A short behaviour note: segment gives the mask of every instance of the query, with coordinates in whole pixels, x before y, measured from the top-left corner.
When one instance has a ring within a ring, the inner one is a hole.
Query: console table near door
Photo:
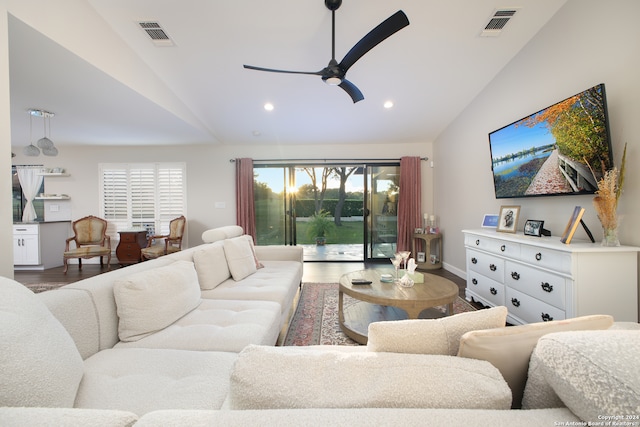
[[[125,265],[134,264],[142,261],[141,254],[141,249],[147,246],[147,230],[144,228],[131,228],[133,229],[123,230],[118,232],[120,236],[120,241],[116,249],[116,253],[118,260],[121,265]]]
[[[418,269],[422,269],[429,270],[442,268],[442,237],[440,233],[434,234],[416,234],[413,235],[412,246],[412,254],[416,262]],[[419,261],[417,256],[416,245],[416,240],[422,240],[424,243],[424,249],[425,257],[424,261]],[[436,258],[432,261],[432,257]]]

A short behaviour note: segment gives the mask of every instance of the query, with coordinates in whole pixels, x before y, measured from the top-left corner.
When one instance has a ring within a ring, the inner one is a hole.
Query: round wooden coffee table
[[[446,315],[451,315],[453,311],[453,303],[457,298],[459,291],[458,285],[449,280],[437,275],[424,273],[424,283],[416,283],[413,287],[407,288],[392,282],[381,282],[380,278],[383,273],[394,273],[389,269],[367,269],[342,275],[339,282],[339,323],[342,330],[348,337],[361,344],[367,344],[367,337],[368,325],[375,321],[410,319],[417,319],[421,313],[427,309],[438,306],[447,305]],[[344,308],[344,293],[360,302]],[[373,283],[366,285],[355,285],[351,283],[352,279],[367,279]],[[431,313],[431,317],[443,317],[441,313]]]

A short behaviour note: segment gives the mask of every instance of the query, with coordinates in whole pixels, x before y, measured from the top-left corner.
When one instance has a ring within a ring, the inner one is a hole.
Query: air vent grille
[[[481,36],[486,37],[494,37],[499,36],[506,25],[509,21],[513,18],[517,11],[517,9],[499,9],[494,11],[493,15],[490,19],[481,33]]]
[[[151,21],[145,21],[143,22],[138,22],[139,27],[144,30],[149,37],[156,46],[173,46],[174,44],[171,39],[159,23]]]

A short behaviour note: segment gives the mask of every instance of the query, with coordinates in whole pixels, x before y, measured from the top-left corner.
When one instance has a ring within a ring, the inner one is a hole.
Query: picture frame
[[[540,237],[542,236],[542,232],[544,229],[544,221],[540,220],[526,220],[524,227],[524,235]]]
[[[414,230],[414,234],[424,234],[424,229],[422,228],[415,228]]]
[[[424,252],[418,252],[417,255],[417,261],[418,263],[422,263],[426,262],[426,253]]]
[[[580,206],[575,206],[574,210],[569,220],[561,238],[561,243],[568,244],[570,243],[577,228],[580,223],[585,212],[585,209]]]
[[[500,207],[499,216],[499,220],[497,225],[496,230],[500,232],[511,233],[515,233],[517,229],[518,220],[521,206],[517,205],[504,205]]]
[[[498,224],[499,219],[499,215],[495,214],[485,214],[483,218],[482,225],[480,225],[484,228],[496,228]]]

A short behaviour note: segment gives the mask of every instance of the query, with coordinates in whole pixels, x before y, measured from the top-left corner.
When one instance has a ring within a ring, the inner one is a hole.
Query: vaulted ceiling
[[[411,24],[375,47],[349,69],[347,79],[359,87],[366,99],[355,104],[341,88],[326,85],[318,76],[270,73],[243,69],[243,64],[290,70],[316,71],[326,67],[331,57],[331,14],[322,0],[284,0],[273,2],[254,0],[68,0],[64,8],[47,0],[9,0],[9,33],[12,133],[12,145],[17,147],[29,144],[29,108],[43,109],[56,113],[51,122],[51,138],[59,145],[295,144],[410,142],[433,141],[445,128],[554,15],[565,0],[517,0],[506,5],[492,0],[423,0],[419,1],[345,0],[336,13],[335,49],[338,62],[365,34],[401,8]],[[505,9],[517,11],[502,30],[483,37],[483,30],[497,11]],[[139,22],[157,22],[171,41],[159,47],[140,26]],[[34,141],[42,135],[41,121],[34,124]],[[262,108],[267,101],[275,105],[272,112]],[[395,105],[387,110],[382,104],[390,100]]]

